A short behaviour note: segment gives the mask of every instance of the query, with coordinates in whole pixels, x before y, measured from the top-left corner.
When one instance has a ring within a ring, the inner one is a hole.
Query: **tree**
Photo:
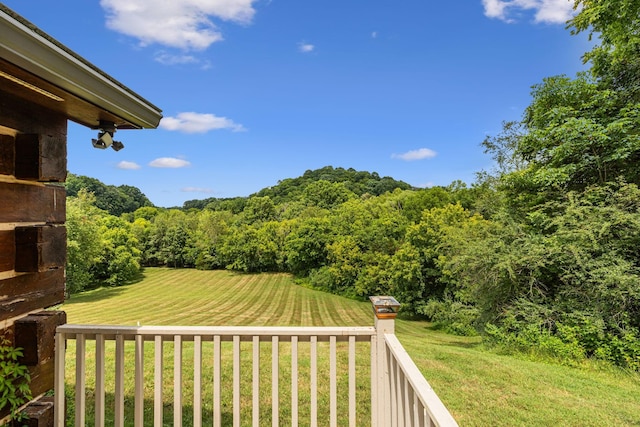
[[[570,22],[571,33],[589,32],[589,38],[596,34],[601,42],[585,55],[584,60],[592,62],[592,72],[606,86],[618,92],[624,102],[640,102],[640,4],[634,0],[575,0],[575,7],[581,10]]]
[[[142,207],[153,207],[152,203],[140,189],[136,187],[127,185],[121,185],[117,187],[118,190],[129,203],[126,207],[124,212],[132,212]]]
[[[94,206],[95,196],[85,190],[80,190],[75,197],[67,197],[66,207],[67,249],[66,274],[66,291],[70,294],[76,293],[95,285],[93,275],[91,271],[92,266],[98,261],[102,248],[100,236],[100,220],[101,212]]]
[[[260,197],[254,196],[248,199],[244,209],[245,220],[250,223],[261,221],[270,221],[275,219],[276,213],[275,205],[269,196]]]
[[[135,187],[124,185],[118,187],[111,185],[107,185],[94,178],[78,175],[68,174],[65,186],[68,196],[76,196],[82,188],[95,195],[95,206],[112,214],[119,217],[122,213],[132,212],[141,207],[146,206],[152,206],[152,204],[140,190]]]
[[[109,286],[120,286],[134,279],[139,272],[140,266],[141,251],[138,247],[138,241],[133,233],[131,229],[131,224],[120,218],[110,215],[106,215],[100,218],[100,226],[99,233],[102,243],[99,257],[92,269],[97,279],[102,281]]]
[[[287,230],[287,224],[272,221],[255,225],[243,225],[233,228],[225,237],[218,250],[221,258],[227,263],[227,268],[240,271],[249,272],[282,271],[284,267],[284,242]]]
[[[228,211],[213,211],[206,209],[197,214],[198,223],[193,237],[196,254],[195,266],[199,269],[205,269],[224,268],[225,264],[220,255],[220,246],[230,231],[231,225],[233,222],[233,214]]]
[[[326,209],[329,209],[343,203],[352,198],[355,198],[355,194],[351,191],[347,189],[344,183],[334,183],[324,180],[318,180],[308,185],[303,192],[303,200],[305,200],[308,205],[315,206]]]
[[[335,241],[327,245],[328,272],[330,276],[330,283],[325,283],[326,290],[338,293],[354,295],[356,294],[354,285],[364,264],[362,251],[354,237],[350,235],[345,235],[337,237]]]
[[[292,223],[291,232],[286,238],[285,245],[287,264],[292,273],[306,276],[313,270],[326,265],[327,261],[327,246],[333,239],[329,218],[309,218]]]

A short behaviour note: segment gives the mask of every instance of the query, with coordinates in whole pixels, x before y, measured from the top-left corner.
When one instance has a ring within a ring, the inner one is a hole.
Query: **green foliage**
[[[98,237],[100,232],[99,219],[102,212],[94,206],[95,196],[85,190],[81,190],[76,197],[68,197],[66,208],[67,246],[66,277],[66,289],[68,294],[76,293],[92,285],[94,278],[91,269],[98,262],[102,249],[101,241]]]
[[[357,196],[353,192],[348,189],[345,183],[334,183],[324,180],[318,180],[307,185],[304,190],[302,196],[302,200],[309,206],[316,206],[323,209],[330,209],[339,205]]]
[[[399,189],[405,190],[413,188],[408,184],[389,177],[381,177],[376,173],[327,166],[316,170],[308,170],[301,176],[297,178],[289,178],[279,181],[276,185],[265,188],[248,197],[222,198],[211,198],[200,200],[188,200],[183,205],[183,209],[210,209],[216,211],[230,211],[234,214],[238,214],[244,210],[247,203],[253,198],[269,197],[277,206],[296,202],[304,199],[306,204],[324,207],[332,207],[354,196],[360,197],[364,195],[377,196]],[[321,181],[325,183],[315,184]]]
[[[582,7],[579,14],[569,23],[573,34],[588,31],[590,38],[596,33],[600,42],[589,52],[585,54],[584,60],[591,62],[593,72],[606,86],[616,90],[625,101],[640,102],[640,39],[640,4],[634,0],[575,0],[576,7]]]
[[[456,298],[447,295],[441,300],[431,299],[424,305],[417,308],[418,313],[428,316],[437,328],[452,334],[464,336],[473,336],[477,335],[476,323],[478,318],[478,309],[472,304],[463,302]]]
[[[100,219],[99,237],[100,235],[102,246],[97,262],[93,265],[92,270],[97,280],[101,281],[110,286],[120,286],[132,280],[138,273],[140,269],[139,261],[141,253],[138,247],[138,241],[133,233],[131,224],[119,218],[112,216],[105,216]]]
[[[227,235],[219,249],[220,258],[226,262],[227,268],[238,271],[249,272],[281,271],[284,267],[283,253],[284,239],[282,225],[276,222],[263,223],[259,228],[255,227],[243,226],[236,228]]]
[[[637,336],[640,325],[640,274],[637,251],[640,240],[640,192],[636,185],[620,183],[606,186],[594,186],[580,193],[568,193],[563,200],[550,202],[529,213],[527,223],[520,224],[497,217],[483,235],[463,235],[457,244],[451,240],[451,252],[445,268],[459,279],[458,285],[468,300],[474,302],[480,311],[480,321],[496,325],[502,333],[492,337],[493,341],[503,340],[506,347],[522,349],[534,346],[562,359],[570,359],[577,355],[597,358],[638,370],[637,349],[628,338]],[[598,331],[594,333],[594,325],[598,325]]]
[[[67,294],[72,294],[104,284],[110,286],[120,286],[134,279],[139,272],[142,253],[139,247],[138,235],[144,238],[148,233],[149,222],[142,218],[137,219],[133,224],[99,209],[94,206],[96,196],[81,189],[77,197],[67,197],[67,243],[66,288]]]
[[[287,265],[291,272],[302,275],[306,275],[313,270],[326,265],[328,256],[327,247],[332,238],[332,233],[330,222],[327,218],[310,218],[305,221],[293,222],[291,233],[287,235],[285,242],[286,260]]]
[[[375,196],[381,195],[399,188],[404,190],[412,188],[409,184],[395,180],[390,177],[380,177],[376,172],[370,173],[353,169],[335,168],[330,165],[316,170],[308,170],[299,178],[290,178],[280,181],[276,186],[265,188],[254,195],[259,196],[268,196],[278,204],[295,201],[303,197],[308,187],[319,181],[323,181],[334,184],[343,184],[348,193],[338,187],[334,187],[338,192],[343,193],[342,197],[351,193],[360,196],[367,194]],[[319,189],[310,190],[312,201]],[[335,200],[330,199],[319,202],[324,203],[335,204]],[[327,184],[319,184],[324,188]]]
[[[154,206],[147,197],[137,188],[132,186],[124,185],[119,186],[107,185],[94,178],[72,174],[68,174],[65,184],[67,192],[67,196],[76,197],[81,190],[91,193],[95,196],[95,206],[102,210],[104,210],[115,216],[119,216],[124,213],[134,212],[138,208],[146,206]]]
[[[18,411],[21,406],[32,399],[29,383],[31,380],[28,368],[18,361],[23,354],[21,348],[14,348],[6,337],[2,336],[0,339],[0,410],[8,409],[10,411],[9,420],[21,421],[24,417]]]
[[[269,196],[261,197],[256,196],[248,198],[243,211],[244,213],[245,219],[248,223],[252,223],[260,221],[270,221],[276,219],[276,212],[275,205]]]

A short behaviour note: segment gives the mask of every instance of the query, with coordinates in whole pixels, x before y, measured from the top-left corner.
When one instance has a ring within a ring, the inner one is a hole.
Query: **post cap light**
[[[369,298],[372,304],[373,309],[375,314],[377,318],[381,319],[390,318],[395,318],[401,305],[396,299],[390,296],[370,296]]]

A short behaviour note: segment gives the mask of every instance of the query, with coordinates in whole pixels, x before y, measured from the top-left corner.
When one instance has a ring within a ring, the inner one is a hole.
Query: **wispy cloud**
[[[378,37],[378,33],[377,31],[373,31],[371,34],[371,37],[375,39],[376,38]]]
[[[316,47],[312,44],[304,42],[300,42],[299,44],[298,42],[298,50],[303,53],[308,53],[312,52],[315,48]]]
[[[218,117],[212,114],[207,114],[192,112],[183,112],[174,117],[164,117],[160,122],[159,127],[170,131],[178,131],[186,133],[205,133],[212,130],[225,129],[237,132],[246,130],[242,125],[234,123],[232,120],[225,117]]]
[[[511,23],[516,21],[519,14],[523,11],[533,11],[535,23],[544,23],[559,24],[564,23],[572,17],[574,13],[574,0],[482,0],[486,17],[498,19]]]
[[[406,161],[413,161],[436,157],[437,153],[431,149],[425,148],[420,148],[420,149],[408,151],[408,152],[400,154],[392,154],[392,158],[398,159]]]
[[[208,188],[194,187],[185,187],[180,190],[183,192],[188,192],[203,193],[207,193],[207,194],[215,192],[213,190],[213,189]]]
[[[190,166],[192,164],[188,161],[183,159],[167,157],[158,158],[150,162],[149,166],[157,168],[182,168]]]
[[[126,161],[121,161],[115,166],[119,169],[126,170],[136,170],[141,169],[141,166],[134,162]]]
[[[416,186],[419,188],[430,188],[434,186],[435,184],[432,182],[430,181],[425,183],[419,184]]]
[[[113,30],[138,39],[142,46],[157,44],[188,50],[202,50],[223,39],[221,32],[211,19],[234,22],[241,24],[248,24],[252,21],[255,11],[253,4],[256,0],[182,0],[160,1],[138,0],[100,0],[100,4],[106,12],[107,27]]]
[[[190,64],[199,63],[199,59],[192,55],[186,55],[182,54],[176,55],[169,53],[165,51],[160,51],[155,54],[154,59],[158,62],[165,65]]]

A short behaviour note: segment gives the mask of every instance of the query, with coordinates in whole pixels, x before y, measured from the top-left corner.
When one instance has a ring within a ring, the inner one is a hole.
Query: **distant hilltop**
[[[413,189],[411,185],[402,181],[398,181],[390,177],[380,177],[377,172],[357,171],[352,168],[346,169],[339,167],[328,166],[318,169],[305,171],[302,176],[295,178],[287,178],[279,181],[276,185],[264,188],[248,197],[270,197],[274,203],[278,204],[299,199],[309,185],[319,181],[326,181],[332,183],[343,183],[346,189],[360,196],[367,194],[377,196],[396,189]],[[184,203],[183,208],[188,209],[194,208],[201,209],[212,203],[224,200],[245,199],[246,197],[220,199],[213,198],[190,200]]]
[[[414,188],[408,183],[396,180],[390,177],[380,177],[377,172],[357,171],[352,168],[347,169],[340,167],[327,166],[316,170],[308,170],[300,177],[283,179],[273,186],[265,188],[247,197],[197,199],[185,201],[182,209],[203,209],[209,205],[224,202],[238,201],[254,197],[270,197],[274,203],[278,204],[299,199],[310,184],[322,181],[344,184],[345,189],[359,196],[368,195],[377,196],[398,189],[406,190]],[[65,185],[68,196],[75,197],[83,189],[95,195],[95,206],[117,216],[126,213],[133,212],[141,207],[153,207],[154,205],[138,187],[126,185],[115,186],[106,184],[95,178],[69,173]]]

